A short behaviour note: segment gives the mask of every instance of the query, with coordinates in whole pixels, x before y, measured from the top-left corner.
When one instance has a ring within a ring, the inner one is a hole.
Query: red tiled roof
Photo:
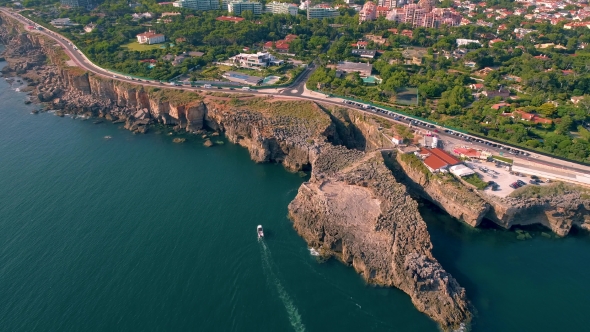
[[[454,165],[460,163],[458,159],[444,151],[439,148],[434,148],[429,151],[434,155],[435,155],[447,163],[451,165]]]
[[[468,157],[472,157],[479,158],[480,154],[480,151],[470,148],[457,148],[452,151],[456,154],[463,155]]]
[[[221,21],[238,22],[245,20],[243,19],[245,18],[230,16],[219,16],[221,17],[217,17],[216,20]]]
[[[428,149],[423,148],[422,147],[418,153],[421,155],[429,155],[430,153],[430,151],[426,150]]]
[[[290,42],[298,38],[298,36],[293,34],[290,34],[288,35],[283,39],[287,42]]]
[[[424,164],[433,170],[437,170],[448,165],[448,163],[447,163],[438,157],[434,155],[431,155],[424,160]]]

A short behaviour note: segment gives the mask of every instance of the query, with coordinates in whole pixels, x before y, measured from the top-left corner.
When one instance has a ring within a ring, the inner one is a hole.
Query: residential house
[[[469,87],[471,90],[482,90],[484,88],[484,84],[480,83],[475,83],[477,84],[470,84]]]
[[[476,44],[480,46],[481,46],[481,44],[478,40],[466,39],[456,39],[456,44],[458,47],[463,46],[465,46],[471,44]]]
[[[229,16],[221,16],[216,18],[217,21],[231,22],[236,23],[240,22],[245,20],[245,19],[241,17]]]
[[[96,29],[97,25],[93,23],[90,23],[88,24],[83,28],[86,33],[90,33],[91,32],[95,29]]]
[[[536,124],[543,124],[548,125],[552,124],[552,120],[544,118],[541,117],[536,114],[530,113],[528,113],[522,110],[516,110],[511,113],[503,113],[502,116],[508,116],[515,119],[530,122],[532,122]]]
[[[585,96],[575,96],[571,97],[570,101],[574,104],[578,104],[582,99],[584,99]]]
[[[392,142],[397,145],[400,145],[404,143],[404,138],[398,135],[394,135],[392,139]]]
[[[366,40],[374,42],[376,44],[382,45],[386,45],[388,44],[388,40],[382,36],[379,36],[371,34],[368,34],[363,37]]]
[[[241,53],[237,55],[230,58],[230,62],[239,67],[257,69],[264,68],[273,65],[279,65],[283,63],[283,60],[279,60],[269,53],[267,52],[258,52],[255,54],[249,54]]]
[[[55,27],[61,27],[77,25],[68,18],[59,18],[51,21],[49,23]]]
[[[132,21],[137,21],[141,19],[150,19],[153,17],[152,13],[146,12],[144,13],[136,13],[132,14]]]
[[[298,36],[293,34],[288,34],[284,39],[276,41],[277,42],[270,41],[266,42],[263,46],[263,50],[267,51],[268,50],[275,50],[276,52],[283,53],[287,53],[289,50],[289,46],[292,41],[298,38]]]
[[[165,37],[163,34],[159,34],[150,30],[147,32],[141,33],[136,36],[139,44],[155,44],[162,43],[165,41]]]
[[[503,103],[498,103],[491,106],[491,109],[496,110],[498,110],[505,107],[510,107],[510,104],[502,102]]]
[[[336,69],[346,73],[358,72],[361,77],[367,77],[371,75],[372,69],[372,65],[368,63],[357,63],[353,62],[343,61],[344,62],[339,62]]]
[[[376,50],[357,49],[354,49],[350,52],[354,55],[359,56],[363,58],[368,58],[372,59],[374,58],[376,54]]]
[[[496,97],[500,97],[503,99],[507,98],[510,96],[510,92],[508,89],[502,88],[497,89],[499,90],[486,90],[482,92],[483,95],[491,99]]]

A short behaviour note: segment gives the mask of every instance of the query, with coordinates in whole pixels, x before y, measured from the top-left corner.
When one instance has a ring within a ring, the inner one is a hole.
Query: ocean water
[[[0,78],[0,270],[0,331],[438,331],[437,325],[414,308],[408,296],[398,290],[367,286],[353,270],[335,261],[319,263],[286,219],[287,207],[304,179],[278,166],[251,163],[247,150],[229,143],[211,148],[203,148],[201,139],[190,136],[184,144],[175,144],[165,130],[136,136],[117,125],[29,112],[39,106],[22,104],[26,96]],[[533,240],[517,241],[515,233],[491,229],[473,230],[426,206],[422,212],[431,232],[437,258],[465,286],[478,311],[472,331],[586,331],[589,324],[590,237],[581,233],[564,239],[548,239],[533,231]],[[267,240],[258,242],[255,229],[258,224],[264,225]]]

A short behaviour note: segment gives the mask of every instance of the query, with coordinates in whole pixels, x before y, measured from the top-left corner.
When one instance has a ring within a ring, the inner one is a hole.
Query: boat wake
[[[296,332],[304,332],[305,328],[298,310],[291,298],[280,282],[279,278],[273,270],[272,256],[269,249],[264,241],[259,241],[261,249],[261,253],[263,270],[267,278],[268,282],[274,284],[277,290],[279,297],[283,304],[287,312],[290,323]]]

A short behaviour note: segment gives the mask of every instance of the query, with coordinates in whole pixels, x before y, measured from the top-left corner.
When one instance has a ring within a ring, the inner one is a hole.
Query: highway
[[[304,87],[309,76],[317,67],[312,64],[288,87],[279,89],[274,88],[265,90],[251,89],[247,91],[239,90],[221,89],[227,93],[245,93],[262,96],[272,96],[278,98],[284,98],[300,100],[309,100],[325,104],[335,105],[341,107],[346,107],[385,118],[389,120],[425,131],[435,132],[443,142],[447,142],[453,145],[465,145],[469,147],[490,151],[496,154],[501,154],[516,161],[520,161],[554,167],[561,170],[581,172],[586,174],[590,173],[590,167],[573,162],[558,159],[534,153],[503,143],[494,142],[483,138],[457,132],[439,125],[433,125],[401,114],[359,103],[336,98],[331,98],[321,93],[311,92]],[[168,83],[146,80],[133,79],[100,67],[94,64],[79,50],[75,47],[73,43],[60,34],[43,28],[43,30],[30,30],[31,33],[41,34],[53,39],[62,46],[65,52],[76,65],[96,75],[119,81],[161,88],[178,89],[197,92],[208,90],[201,87],[175,86]],[[26,26],[31,25],[36,26],[36,23],[20,15],[5,8],[0,8],[3,13],[11,16]],[[211,91],[217,91],[214,87]]]

